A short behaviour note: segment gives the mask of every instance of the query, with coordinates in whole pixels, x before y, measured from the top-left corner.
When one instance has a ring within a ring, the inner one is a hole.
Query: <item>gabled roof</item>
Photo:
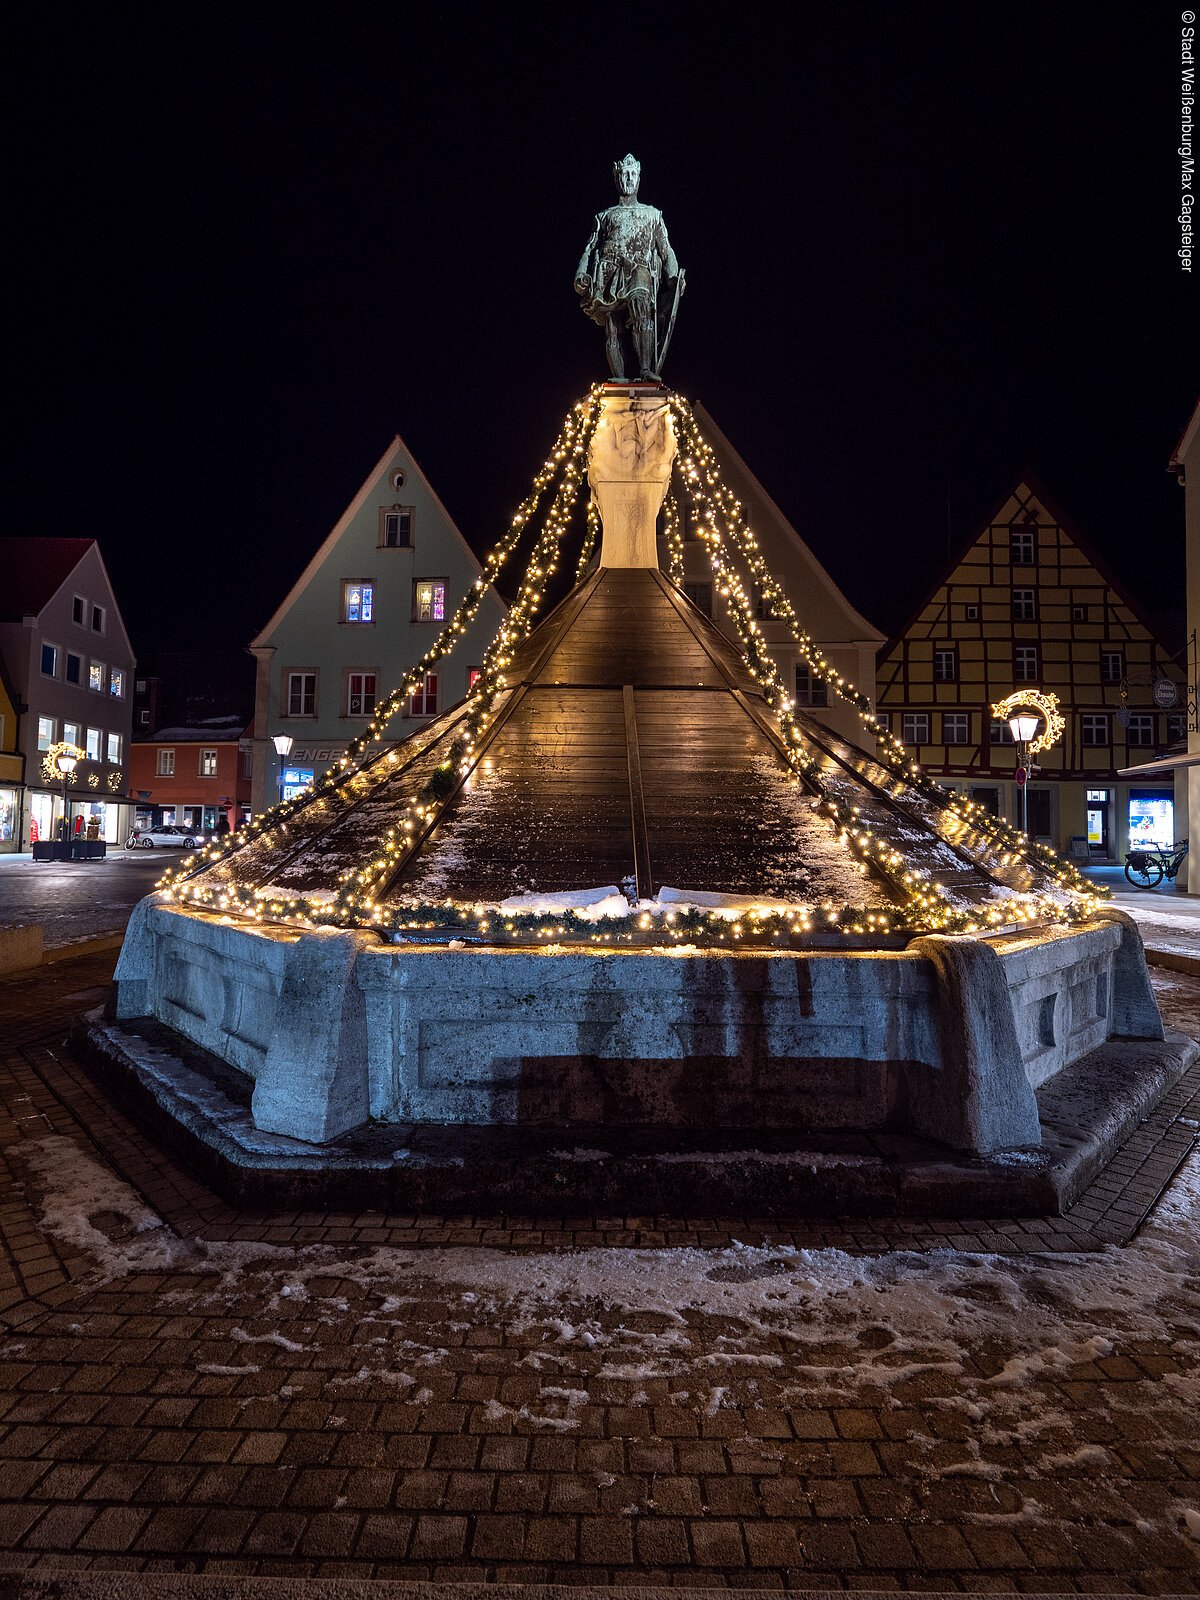
[[[783,529],[790,535],[801,558],[810,569],[813,577],[845,612],[855,632],[856,642],[883,644],[884,636],[852,604],[793,526],[736,449],[724,434],[703,405],[695,403],[694,412],[718,454],[750,485],[755,502],[767,508]]]
[[[1194,410],[1173,452],[1167,469],[1175,474],[1181,473],[1185,465],[1185,457],[1200,428],[1200,400],[1198,400]]]
[[[398,449],[403,452],[408,463],[439,511],[453,535],[458,539],[476,572],[482,574],[482,566],[401,435],[397,432],[329,534],[314,554],[269,621],[250,643],[249,650],[269,647],[270,637],[331,553],[363,505],[369,498],[389,462]],[[500,606],[505,605],[493,589],[492,593]]]
[[[1130,593],[1085,536],[1057,503],[1035,474],[1026,471],[1015,479],[1010,489],[1000,498],[991,514],[978,524],[944,565],[938,577],[911,612],[905,625],[884,644],[878,653],[880,661],[887,659],[903,639],[912,625],[945,585],[986,531],[1000,522],[1000,513],[1022,487],[1026,488],[1094,568],[1099,576],[1133,615],[1135,619],[1162,648],[1167,650],[1160,631],[1149,619],[1142,606]]]
[[[0,621],[21,621],[25,616],[38,616],[96,541],[89,538],[13,537],[0,540]]]

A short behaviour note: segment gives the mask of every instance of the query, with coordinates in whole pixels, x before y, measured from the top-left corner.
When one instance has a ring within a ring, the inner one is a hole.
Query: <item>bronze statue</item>
[[[586,315],[605,329],[607,358],[613,378],[624,380],[625,370],[620,332],[622,323],[630,329],[642,380],[661,381],[661,369],[686,281],[671,247],[660,211],[637,201],[641,164],[629,153],[613,167],[620,202],[597,215],[594,229],[576,271],[574,286]]]

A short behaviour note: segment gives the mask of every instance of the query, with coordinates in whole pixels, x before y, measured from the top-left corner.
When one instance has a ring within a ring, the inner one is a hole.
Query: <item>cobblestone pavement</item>
[[[1136,1136],[1068,1218],[828,1221],[785,1228],[748,1219],[407,1217],[370,1214],[251,1215],[229,1209],[104,1099],[60,1043],[69,1016],[100,999],[113,957],[91,956],[0,983],[0,1553],[5,1567],[550,1582],[1052,1591],[1200,1592],[1200,1453],[1195,1426],[1200,1348],[1200,1160],[1190,1151],[1200,1120],[1200,1081],[1187,1084]],[[1193,1030],[1200,1021],[1200,982],[1168,972],[1155,977],[1172,1020]]]
[[[130,851],[112,847],[104,860],[59,863],[34,861],[28,856],[0,856],[0,927],[41,922],[47,948],[126,929],[132,907],[150,891],[168,863],[179,860],[182,852],[175,850]]]

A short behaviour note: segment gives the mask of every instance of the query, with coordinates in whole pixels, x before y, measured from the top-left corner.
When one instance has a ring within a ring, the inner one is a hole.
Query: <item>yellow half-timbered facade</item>
[[[1173,817],[1173,782],[1158,775],[1118,777],[1119,770],[1154,759],[1186,737],[1184,673],[1134,604],[1039,487],[1022,480],[956,560],[900,636],[881,649],[877,674],[878,710],[930,774],[1016,824],[1021,822],[1017,751],[1006,723],[992,718],[991,707],[1017,689],[1039,689],[1057,695],[1066,724],[1064,737],[1029,770],[1026,792],[1028,831],[1064,852],[1096,862],[1120,861],[1131,843],[1186,830],[1186,819]]]

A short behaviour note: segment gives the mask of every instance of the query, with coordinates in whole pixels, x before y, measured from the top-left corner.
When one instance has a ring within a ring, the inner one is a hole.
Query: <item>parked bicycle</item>
[[[1136,887],[1152,888],[1160,884],[1165,878],[1170,881],[1175,880],[1180,866],[1189,852],[1189,844],[1187,840],[1175,842],[1170,849],[1160,845],[1138,848],[1128,852],[1125,863],[1125,875],[1129,882]]]

